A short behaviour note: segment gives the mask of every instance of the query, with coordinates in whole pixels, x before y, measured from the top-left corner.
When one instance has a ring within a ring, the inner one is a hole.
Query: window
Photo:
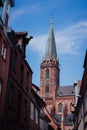
[[[28,92],[29,89],[29,73],[27,71],[26,76],[26,88]]]
[[[12,105],[10,106],[14,105],[14,97],[15,95],[14,94],[15,90],[14,92],[15,89],[13,85],[11,85],[9,93],[9,105]]]
[[[34,119],[34,105],[31,101],[30,108],[30,113],[31,115],[30,116],[33,121]]]
[[[6,57],[6,46],[3,42],[2,46],[1,55],[4,60]]]
[[[62,109],[63,107],[62,103],[59,103],[58,106],[58,112],[62,112]]]
[[[27,101],[25,99],[24,104],[24,118],[26,121],[27,117]]]
[[[13,53],[11,58],[12,62],[12,68],[15,73],[17,70],[17,56],[18,58],[16,51],[12,51],[12,53]],[[13,59],[13,57],[14,57],[14,58]]]
[[[22,63],[21,65],[21,69],[20,72],[21,70],[20,75],[21,79],[21,83],[23,83],[23,79],[24,73],[24,67]]]
[[[1,96],[2,86],[2,80],[0,78],[0,94]]]
[[[47,69],[46,72],[46,79],[49,79],[49,69]]]
[[[48,83],[45,87],[45,92],[49,92],[49,85]]]
[[[39,110],[35,109],[35,121],[37,125],[38,123],[38,111]]]

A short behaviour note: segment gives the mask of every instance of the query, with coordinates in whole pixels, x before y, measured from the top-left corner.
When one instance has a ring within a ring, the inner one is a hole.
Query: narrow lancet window
[[[46,79],[49,79],[49,69],[47,69],[46,72]]]
[[[58,112],[62,112],[62,109],[63,107],[62,103],[59,103],[58,106]]]

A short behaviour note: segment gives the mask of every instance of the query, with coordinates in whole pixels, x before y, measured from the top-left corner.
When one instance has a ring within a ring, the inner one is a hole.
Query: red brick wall
[[[32,80],[32,71],[29,65],[22,56],[20,50],[20,49],[15,46],[15,48],[11,47],[10,48],[10,43],[8,43],[7,39],[3,32],[0,29],[0,79],[3,81],[2,92],[0,96],[0,129],[6,130],[7,129],[11,130],[16,128],[17,129],[28,128],[29,126],[29,114],[30,96]],[[10,89],[13,84],[14,88],[14,104],[13,102],[12,107],[9,103],[9,101]],[[6,59],[4,60],[1,56],[1,50],[3,41],[6,45],[7,50],[6,55]],[[25,106],[24,108],[25,101],[26,99],[27,107],[27,117],[26,119],[24,118],[24,114]],[[14,56],[13,54],[16,50],[17,56],[17,61],[16,59],[15,63],[13,62],[14,60]],[[16,64],[17,66],[16,70],[14,73],[13,66],[12,68],[13,63]],[[24,70],[21,76],[21,63],[24,67]],[[2,126],[4,127],[2,128],[1,129],[2,120],[3,118],[4,124]],[[19,93],[21,93],[21,98],[19,99],[18,100],[19,96],[18,97]],[[21,83],[20,81],[21,77],[23,78]],[[12,45],[12,43],[14,41],[10,41]],[[18,103],[19,102],[21,103]]]
[[[6,89],[7,85],[8,77],[9,70],[10,56],[10,51],[11,53],[10,48],[7,38],[6,40],[6,37],[3,32],[4,31],[0,30],[0,79],[2,80],[3,84],[0,97],[0,116],[3,115],[4,109],[5,98],[6,94],[6,90],[7,88]],[[6,56],[5,61],[2,57],[1,54],[2,44],[5,43],[6,47]]]
[[[56,62],[52,61],[49,60],[49,62],[46,61],[41,64],[40,73],[40,96],[43,97],[51,97],[55,98],[55,94],[54,91],[55,93],[57,86],[58,88],[59,82],[59,71],[60,71],[58,67],[58,63],[55,61]],[[46,81],[46,75],[45,77],[46,69],[49,69],[50,73],[50,77],[48,81]],[[45,90],[46,82],[48,82],[49,86],[49,93],[46,93]]]

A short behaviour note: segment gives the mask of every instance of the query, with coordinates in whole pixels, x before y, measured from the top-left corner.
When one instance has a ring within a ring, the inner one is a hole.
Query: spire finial
[[[50,25],[54,24],[53,23],[53,17],[51,12],[50,19]]]

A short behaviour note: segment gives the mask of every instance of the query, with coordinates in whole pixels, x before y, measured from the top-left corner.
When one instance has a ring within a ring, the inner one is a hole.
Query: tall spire
[[[53,29],[53,25],[52,16],[50,18],[50,27],[48,39],[45,51],[44,59],[42,60],[44,60],[51,59],[49,60],[56,59],[57,61],[57,53],[56,49],[55,38]]]

